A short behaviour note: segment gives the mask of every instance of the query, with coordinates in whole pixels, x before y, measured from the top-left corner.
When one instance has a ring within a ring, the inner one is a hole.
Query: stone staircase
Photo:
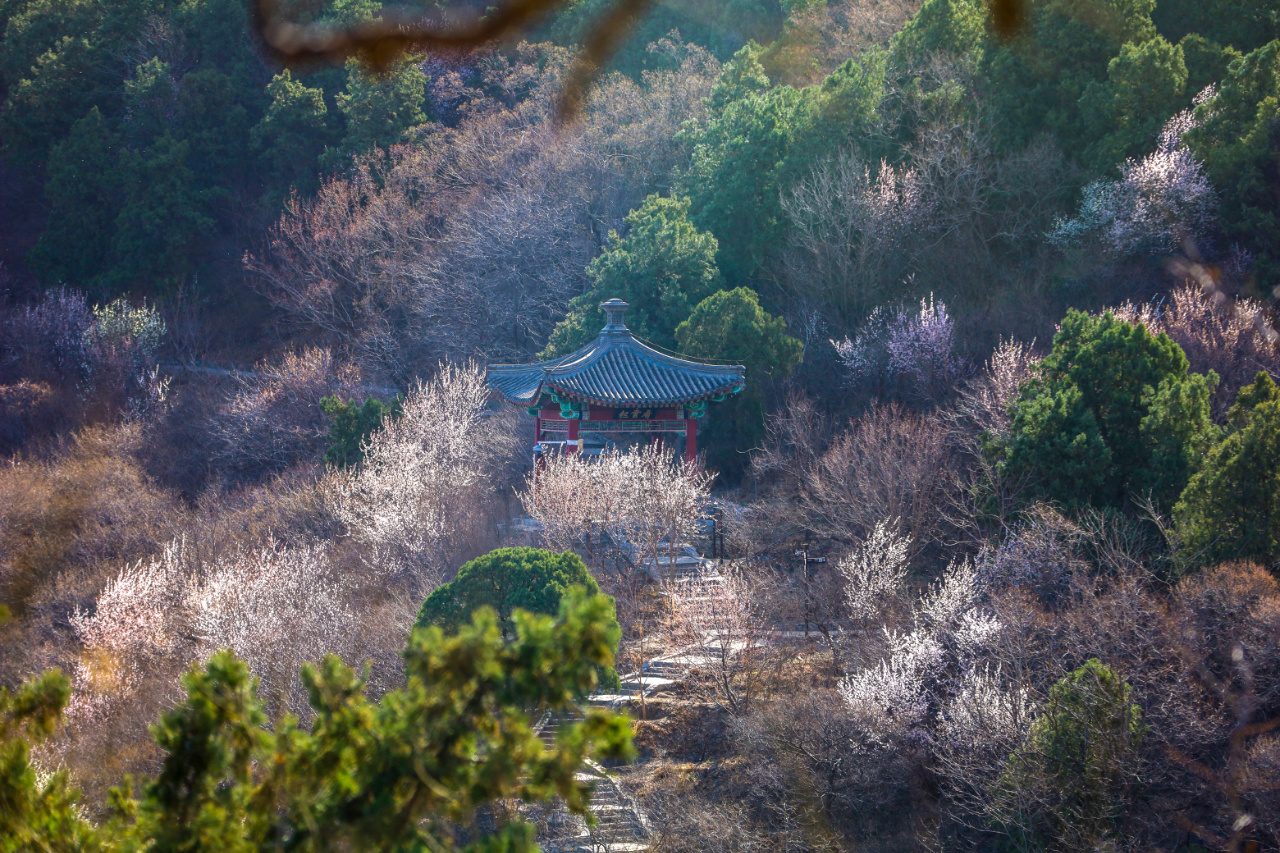
[[[620,787],[615,776],[596,762],[588,760],[577,775],[578,781],[594,783],[589,809],[596,820],[595,827],[588,827],[582,819],[561,807],[539,820],[539,842],[545,853],[640,853],[649,849],[650,830],[645,815]],[[573,711],[563,714],[545,714],[534,728],[547,747],[553,746],[555,733],[559,726],[583,719],[580,713]]]

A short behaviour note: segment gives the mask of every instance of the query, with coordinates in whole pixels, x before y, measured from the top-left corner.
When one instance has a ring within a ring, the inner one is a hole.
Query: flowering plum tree
[[[921,300],[918,312],[901,308],[892,316],[882,308],[873,312],[856,336],[832,343],[855,383],[874,383],[882,380],[904,382],[929,400],[945,398],[968,368],[955,352],[955,335],[954,322],[942,300],[935,300],[932,295]]]
[[[623,452],[608,448],[592,461],[577,455],[550,457],[542,469],[530,477],[528,488],[522,497],[526,511],[543,525],[550,542],[562,548],[583,542],[594,528],[606,533],[613,544],[627,552],[628,560],[657,574],[663,558],[673,559],[681,543],[692,536],[709,500],[709,486],[714,476],[698,469],[697,463],[676,459],[672,450],[658,445],[645,445]]]
[[[68,712],[74,721],[110,713],[134,695],[144,678],[169,671],[176,689],[176,669],[226,647],[252,663],[272,711],[306,713],[307,699],[297,675],[302,664],[330,653],[350,654],[356,627],[354,616],[344,605],[342,584],[331,572],[324,546],[285,548],[273,540],[260,548],[236,551],[202,566],[183,539],[169,543],[158,557],[127,567],[103,591],[92,614],[77,612],[71,620],[84,649],[73,672],[75,692]]]
[[[867,540],[847,555],[838,565],[838,569],[845,579],[845,593],[849,610],[854,619],[865,625],[868,619],[885,607],[886,600],[896,595],[900,590],[907,573],[911,536],[900,536],[896,531],[897,520],[886,520],[878,523]]]
[[[1128,159],[1122,166],[1120,181],[1095,181],[1084,188],[1079,210],[1074,218],[1059,221],[1050,236],[1053,242],[1071,244],[1087,236],[1094,236],[1112,253],[1122,256],[1142,253],[1165,254],[1178,250],[1184,242],[1202,238],[1213,223],[1218,198],[1201,164],[1183,141],[1183,136],[1197,127],[1199,123],[1192,111],[1186,110],[1170,118],[1159,134],[1155,151],[1139,160]],[[1196,99],[1198,104],[1213,95],[1208,90]]]
[[[907,631],[885,630],[886,653],[878,663],[851,673],[840,683],[841,694],[859,719],[867,742],[886,747],[901,739],[925,744],[933,739],[930,722],[957,691],[957,685],[975,666],[1003,628],[997,617],[980,607],[982,590],[978,573],[971,560],[952,561],[940,579],[928,588],[913,607],[913,627]]]
[[[479,366],[444,364],[435,377],[412,388],[405,397],[401,418],[385,421],[364,447],[364,464],[358,469],[331,473],[331,504],[353,539],[363,547],[366,562],[377,571],[415,574],[421,582],[433,588],[451,564],[458,537],[480,522],[474,500],[495,487],[492,476],[513,446],[507,420],[486,410],[489,391]]]
[[[341,577],[331,570],[324,545],[286,549],[273,540],[261,548],[237,553],[216,563],[207,574],[189,584],[182,603],[190,632],[197,639],[196,659],[204,659],[218,649],[229,649],[246,662],[262,682],[261,691],[269,709],[278,714],[287,710],[299,716],[308,715],[307,695],[299,675],[302,664],[333,652],[350,659],[356,627],[355,615],[343,603]]]

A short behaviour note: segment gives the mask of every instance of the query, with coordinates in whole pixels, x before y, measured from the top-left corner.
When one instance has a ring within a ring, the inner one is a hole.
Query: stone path
[[[588,827],[585,821],[560,807],[539,821],[539,842],[546,853],[637,853],[648,850],[651,835],[646,816],[621,788],[615,775],[594,761],[588,760],[577,776],[579,781],[594,783],[589,809],[596,819],[595,827]],[[535,728],[539,736],[549,747],[553,744],[556,730],[560,725],[580,720],[581,714],[574,712],[567,715],[545,714]]]

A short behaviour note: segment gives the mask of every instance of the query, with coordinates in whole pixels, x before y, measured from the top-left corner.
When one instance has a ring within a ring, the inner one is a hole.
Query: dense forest
[[[0,850],[709,850],[1255,851],[1280,849],[1280,107],[1280,7],[1268,0],[1028,0],[999,28],[983,0],[668,0],[636,13],[571,112],[563,95],[611,2],[568,0],[518,34],[477,49],[281,64],[243,0],[0,0]],[[491,397],[485,366],[563,356],[594,340],[612,297],[628,301],[628,328],[662,350],[745,366],[746,390],[709,408],[693,464],[658,442],[545,459],[534,477],[531,418]],[[374,0],[297,0],[281,13],[319,32],[343,32],[412,12],[447,23],[498,12],[475,4],[384,7]],[[610,847],[602,789],[636,820],[630,847]],[[683,546],[717,560],[705,575],[663,577]]]

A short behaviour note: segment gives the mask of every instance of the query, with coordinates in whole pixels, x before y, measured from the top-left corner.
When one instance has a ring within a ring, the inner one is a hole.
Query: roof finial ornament
[[[630,304],[616,297],[602,303],[600,307],[605,311],[607,322],[602,331],[607,332],[624,332],[628,330],[625,324],[625,313]]]

